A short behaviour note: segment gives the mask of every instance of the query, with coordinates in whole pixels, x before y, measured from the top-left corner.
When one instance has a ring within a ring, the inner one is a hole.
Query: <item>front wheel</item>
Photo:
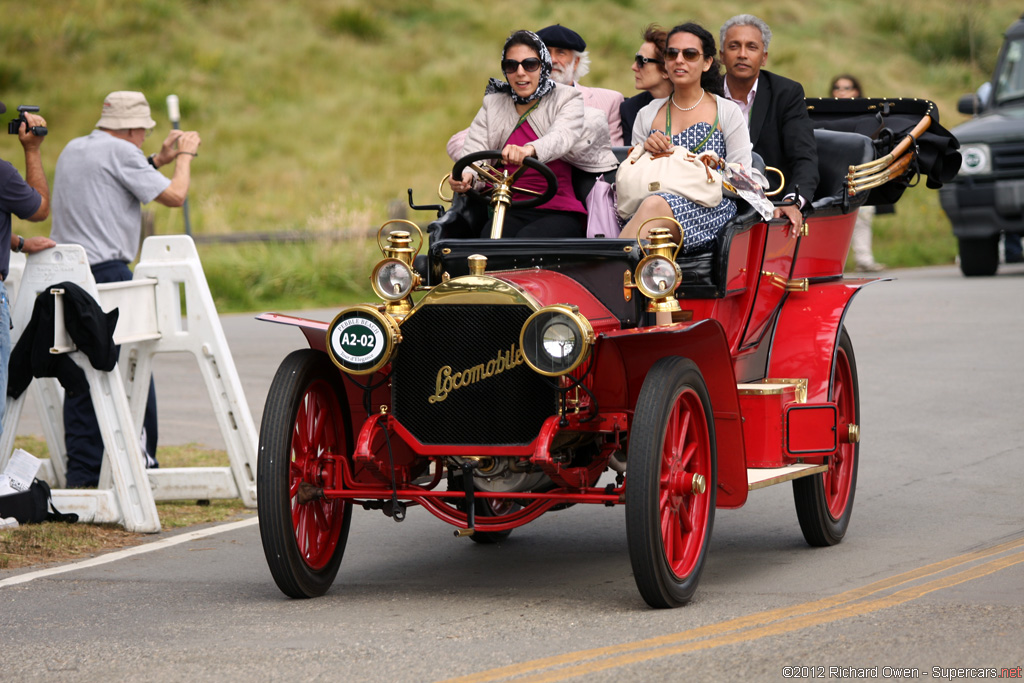
[[[859,389],[856,364],[852,343],[844,327],[841,332],[836,355],[831,397],[838,407],[838,424],[841,433],[851,434],[850,425],[857,425],[855,438],[843,437],[836,453],[830,457],[827,472],[794,480],[793,485],[794,500],[801,529],[809,545],[819,547],[835,545],[843,539],[850,521],[854,499],[859,461]]]
[[[638,399],[629,438],[626,501],[627,537],[636,584],[645,601],[654,608],[678,607],[689,601],[695,593],[706,558],[714,519],[717,481],[716,449],[710,399],[703,377],[693,361],[681,358],[662,358],[652,367],[645,380]]]
[[[322,595],[329,589],[337,573],[345,550],[351,519],[351,502],[322,498],[322,489],[332,481],[334,462],[325,456],[329,454],[349,455],[352,442],[348,408],[338,371],[325,354],[309,349],[292,352],[282,362],[271,385],[264,410],[258,450],[257,493],[260,532],[265,555],[275,582],[286,595],[295,598],[308,598]]]

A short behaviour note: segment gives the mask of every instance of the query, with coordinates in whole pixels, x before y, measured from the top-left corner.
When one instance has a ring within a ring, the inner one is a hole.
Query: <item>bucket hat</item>
[[[151,117],[150,107],[143,93],[132,91],[117,91],[109,94],[103,102],[102,114],[96,125],[97,128],[103,128],[111,130],[122,130],[138,128],[150,129],[155,127],[156,123]]]

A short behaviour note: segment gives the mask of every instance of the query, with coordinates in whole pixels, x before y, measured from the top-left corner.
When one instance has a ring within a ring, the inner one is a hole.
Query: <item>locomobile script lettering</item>
[[[429,397],[428,402],[433,403],[444,401],[452,391],[504,372],[524,363],[522,352],[514,342],[508,351],[499,351],[496,358],[462,371],[453,373],[451,366],[445,365],[437,372],[435,393]]]

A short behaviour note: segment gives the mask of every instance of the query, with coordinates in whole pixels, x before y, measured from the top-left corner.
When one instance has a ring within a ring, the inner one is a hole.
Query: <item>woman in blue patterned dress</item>
[[[746,121],[738,106],[723,97],[723,80],[716,54],[715,40],[707,30],[692,22],[674,27],[669,33],[665,55],[665,65],[675,90],[668,98],[654,100],[639,112],[632,132],[632,145],[642,144],[650,152],[664,152],[675,146],[683,146],[696,153],[712,150],[728,162],[736,162],[750,169],[752,148]],[[646,198],[622,231],[621,237],[635,237],[642,224],[649,219],[672,215],[684,228],[683,253],[695,253],[709,249],[719,231],[737,213],[734,201],[725,197],[717,207],[704,207],[687,198],[667,193],[656,193]],[[645,233],[654,227],[667,227],[677,232],[674,224],[667,220],[652,220],[643,227]]]

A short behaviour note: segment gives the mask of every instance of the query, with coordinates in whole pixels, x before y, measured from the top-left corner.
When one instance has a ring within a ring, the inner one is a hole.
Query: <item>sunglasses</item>
[[[674,61],[681,54],[684,60],[688,62],[696,62],[704,55],[695,48],[687,48],[682,50],[670,47],[665,50],[665,56],[667,60]]]
[[[652,58],[648,58],[643,56],[639,54],[635,54],[635,62],[638,68],[642,68],[641,69],[649,63],[660,64],[664,64],[664,61]]]
[[[530,58],[520,61],[509,59],[502,59],[501,66],[504,73],[509,74],[515,73],[521,65],[526,72],[532,73],[540,69],[542,64],[541,60],[537,58]]]

